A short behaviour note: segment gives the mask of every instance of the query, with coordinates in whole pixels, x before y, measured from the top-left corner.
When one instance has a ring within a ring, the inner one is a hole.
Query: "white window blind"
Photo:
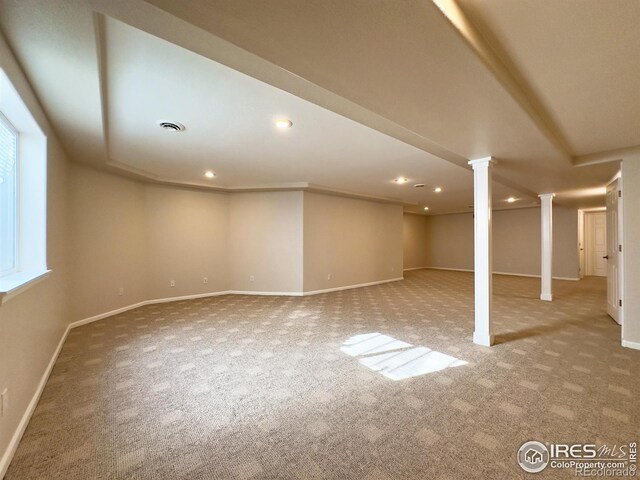
[[[0,115],[0,275],[14,271],[16,267],[17,213],[17,150],[18,140],[16,131],[2,115]]]

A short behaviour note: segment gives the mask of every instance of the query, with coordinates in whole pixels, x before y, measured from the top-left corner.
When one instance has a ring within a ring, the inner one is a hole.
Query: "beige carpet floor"
[[[302,298],[282,297],[227,296],[147,306],[72,330],[5,479],[321,479],[532,478],[516,464],[516,453],[523,441],[618,443],[640,439],[640,352],[620,347],[620,328],[605,313],[604,279],[588,278],[579,282],[555,282],[555,302],[538,301],[538,279],[496,276],[494,282],[495,330],[499,343],[490,349],[472,344],[472,274],[425,270],[406,273],[405,281]],[[376,332],[454,357],[467,364],[395,381],[361,364],[358,358],[341,352],[342,344],[355,335]],[[546,470],[533,478],[572,477],[571,473]]]

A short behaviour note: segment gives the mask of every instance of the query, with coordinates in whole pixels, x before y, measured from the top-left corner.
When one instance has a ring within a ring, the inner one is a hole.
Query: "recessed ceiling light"
[[[158,121],[157,124],[163,129],[169,131],[177,132],[181,132],[185,130],[187,128],[182,124],[177,122],[167,121]]]
[[[408,182],[408,179],[403,177],[399,177],[393,180],[394,182],[399,184],[403,184]]]
[[[505,200],[509,203],[513,203],[517,201],[518,200],[514,197],[510,197]]]
[[[428,211],[429,209],[428,205],[427,207],[426,205],[424,208],[425,211]]]
[[[436,187],[434,190],[435,193],[439,193],[442,192],[442,188],[440,187]]]
[[[210,178],[214,178],[216,176],[214,172],[210,170],[209,170],[204,173],[205,177]]]
[[[290,120],[286,119],[277,119],[275,122],[276,127],[283,130],[292,127],[293,123]]]
[[[425,184],[419,183],[417,184],[415,184],[414,187],[417,188],[421,188],[425,186]]]

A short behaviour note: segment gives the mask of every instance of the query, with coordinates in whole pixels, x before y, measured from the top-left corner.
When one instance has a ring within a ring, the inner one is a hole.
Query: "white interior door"
[[[580,278],[584,277],[586,273],[585,262],[585,212],[582,210],[578,210],[578,237],[579,259],[579,266]]]
[[[618,179],[607,186],[606,203],[606,227],[607,233],[606,238],[607,250],[606,248],[607,266],[607,312],[615,321],[619,323],[619,303],[620,299],[619,288],[619,257],[618,220],[618,200],[619,196]]]
[[[585,215],[586,250],[587,262],[586,275],[607,277],[607,218],[605,212],[592,212]]]

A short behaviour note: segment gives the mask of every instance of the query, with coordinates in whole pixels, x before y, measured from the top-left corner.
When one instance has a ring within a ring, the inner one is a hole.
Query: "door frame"
[[[585,214],[585,209],[578,209],[578,244],[579,266],[579,278],[582,279],[585,275]]]
[[[606,207],[596,207],[598,208],[584,209],[582,211],[583,218],[582,227],[582,251],[582,255],[584,271],[580,271],[583,276],[588,276],[593,275],[593,271],[591,263],[591,238],[590,232],[588,232],[588,229],[591,224],[591,219],[590,215],[596,213],[606,213]]]
[[[622,327],[624,324],[624,310],[625,306],[624,295],[624,255],[626,246],[624,244],[624,238],[623,234],[624,230],[623,226],[624,222],[623,210],[624,196],[623,182],[622,169],[611,179],[610,183],[618,179],[618,188],[620,192],[618,200],[618,242],[622,247],[618,253],[618,281],[619,297],[621,301],[621,304],[618,309],[618,322]],[[621,328],[621,342],[622,340],[622,332],[623,328]]]
[[[618,295],[620,302],[618,309],[618,318],[617,323],[622,327],[620,331],[622,345],[624,346],[623,335],[625,311],[624,290],[624,256],[625,252],[624,237],[624,218],[623,214],[624,194],[624,186],[623,176],[624,162],[621,162],[620,169],[606,184],[607,188],[612,183],[617,180],[618,184],[619,195],[617,204],[618,210],[618,243],[621,247],[618,253]]]

